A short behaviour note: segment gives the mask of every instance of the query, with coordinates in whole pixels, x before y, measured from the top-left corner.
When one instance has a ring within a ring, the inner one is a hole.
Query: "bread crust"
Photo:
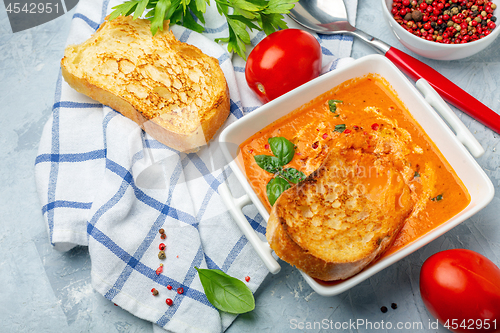
[[[105,21],[91,38],[82,44],[68,46],[61,61],[62,74],[67,83],[77,91],[105,105],[109,106],[135,122],[158,141],[174,149],[185,152],[192,152],[211,141],[230,113],[230,100],[228,86],[217,59],[210,57],[194,46],[178,41],[168,29],[168,22],[165,23],[163,31],[159,31],[155,36],[151,36],[149,21],[121,16],[111,21]],[[124,60],[130,67],[123,70],[121,65]]]
[[[309,253],[295,242],[286,231],[286,223],[284,219],[278,217],[274,211],[269,218],[266,233],[267,240],[271,247],[281,259],[293,265],[310,276],[320,280],[327,281],[344,280],[358,273],[382,254],[394,241],[395,237],[385,237],[380,244],[370,255],[355,261],[349,262],[328,262]],[[398,230],[399,231],[403,224],[401,224]]]

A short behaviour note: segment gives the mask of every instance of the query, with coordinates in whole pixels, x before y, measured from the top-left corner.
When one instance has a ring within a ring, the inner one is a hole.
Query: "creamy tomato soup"
[[[394,251],[410,243],[451,218],[465,208],[470,201],[470,196],[465,187],[454,171],[428,136],[416,122],[382,77],[375,75],[367,76],[350,80],[322,95],[261,130],[240,145],[238,162],[245,171],[250,184],[266,207],[270,212],[271,208],[266,193],[266,185],[274,176],[257,165],[254,157],[258,155],[273,155],[267,139],[274,137],[284,137],[295,145],[295,154],[292,161],[285,166],[302,171],[307,176],[320,167],[324,157],[342,141],[375,154],[384,154],[391,150],[396,164],[412,192],[413,210],[392,246],[386,254]],[[373,181],[373,176],[369,174],[369,170],[360,170],[367,181]]]

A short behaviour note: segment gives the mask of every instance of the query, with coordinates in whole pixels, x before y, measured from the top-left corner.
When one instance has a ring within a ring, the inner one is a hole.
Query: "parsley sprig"
[[[227,20],[229,33],[228,37],[215,39],[215,41],[228,43],[228,52],[234,51],[245,60],[246,45],[251,44],[249,30],[264,31],[267,35],[279,29],[287,28],[287,24],[283,19],[283,15],[288,14],[298,0],[215,0],[216,7],[220,15],[224,16]],[[143,16],[151,21],[151,31],[153,35],[163,28],[163,20],[169,20],[171,25],[178,24],[200,33],[204,31],[205,20],[204,16],[207,4],[210,5],[210,0],[127,0],[123,4],[113,7],[114,11],[109,15],[111,20],[121,15],[125,16],[134,14],[132,18],[136,19]]]

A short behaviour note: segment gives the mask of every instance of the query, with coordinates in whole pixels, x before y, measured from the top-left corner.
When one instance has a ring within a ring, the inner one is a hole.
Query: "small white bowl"
[[[348,65],[325,74],[283,95],[227,126],[219,136],[222,151],[232,170],[245,191],[245,195],[235,198],[224,183],[219,186],[219,193],[232,216],[271,273],[275,274],[280,271],[280,265],[274,257],[268,243],[262,240],[257,234],[244,215],[242,209],[245,205],[254,204],[264,220],[268,220],[269,214],[245,176],[244,167],[237,162],[240,144],[268,125],[329,90],[350,79],[364,76],[370,73],[378,74],[388,81],[394,92],[408,109],[411,114],[433,141],[453,168],[471,195],[471,201],[465,209],[449,220],[411,243],[378,261],[355,276],[332,285],[321,283],[302,272],[304,279],[319,295],[326,296],[336,295],[349,289],[385,268],[402,259],[461,223],[486,206],[494,197],[494,187],[490,180],[472,156],[479,157],[484,151],[477,141],[449,107],[424,79],[417,81],[417,88],[386,58],[380,55],[370,55],[354,61]],[[435,110],[453,127],[452,131]],[[469,148],[470,152],[464,146]]]
[[[392,7],[393,0],[380,0],[384,18],[391,28],[394,34],[404,46],[415,53],[428,58],[438,60],[455,60],[465,58],[473,55],[481,51],[491,44],[496,39],[500,33],[500,26],[498,26],[487,36],[479,40],[463,44],[445,44],[428,41],[414,35],[407,31],[395,21],[390,11]],[[491,0],[498,6],[500,6],[500,0]],[[498,7],[495,13],[496,15],[499,11]]]

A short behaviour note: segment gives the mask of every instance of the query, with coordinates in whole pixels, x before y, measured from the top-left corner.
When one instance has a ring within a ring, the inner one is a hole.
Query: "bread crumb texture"
[[[392,242],[414,207],[414,200],[404,172],[407,163],[401,149],[404,145],[398,137],[391,135],[378,137],[378,145],[372,150],[365,150],[358,146],[357,133],[345,140],[341,140],[331,147],[326,157],[320,166],[302,182],[283,192],[273,207],[268,227],[268,241],[279,257],[316,278],[324,280],[344,279],[358,272],[383,253]]]
[[[138,19],[134,20],[129,16],[121,16],[111,21],[105,21],[92,37],[80,45],[68,46],[61,63],[65,70],[78,80],[85,82],[87,86],[97,87],[129,103],[140,115],[141,122],[152,120],[161,127],[171,132],[185,135],[194,134],[216,117],[220,107],[224,103],[225,120],[229,112],[229,100],[226,81],[217,59],[207,56],[195,47],[178,41],[168,28],[168,22],[165,22],[164,28],[153,37],[150,31],[150,24],[148,20]],[[99,94],[87,94],[99,100]],[[110,106],[119,108],[120,102]],[[101,102],[106,103],[106,98],[101,98]]]

